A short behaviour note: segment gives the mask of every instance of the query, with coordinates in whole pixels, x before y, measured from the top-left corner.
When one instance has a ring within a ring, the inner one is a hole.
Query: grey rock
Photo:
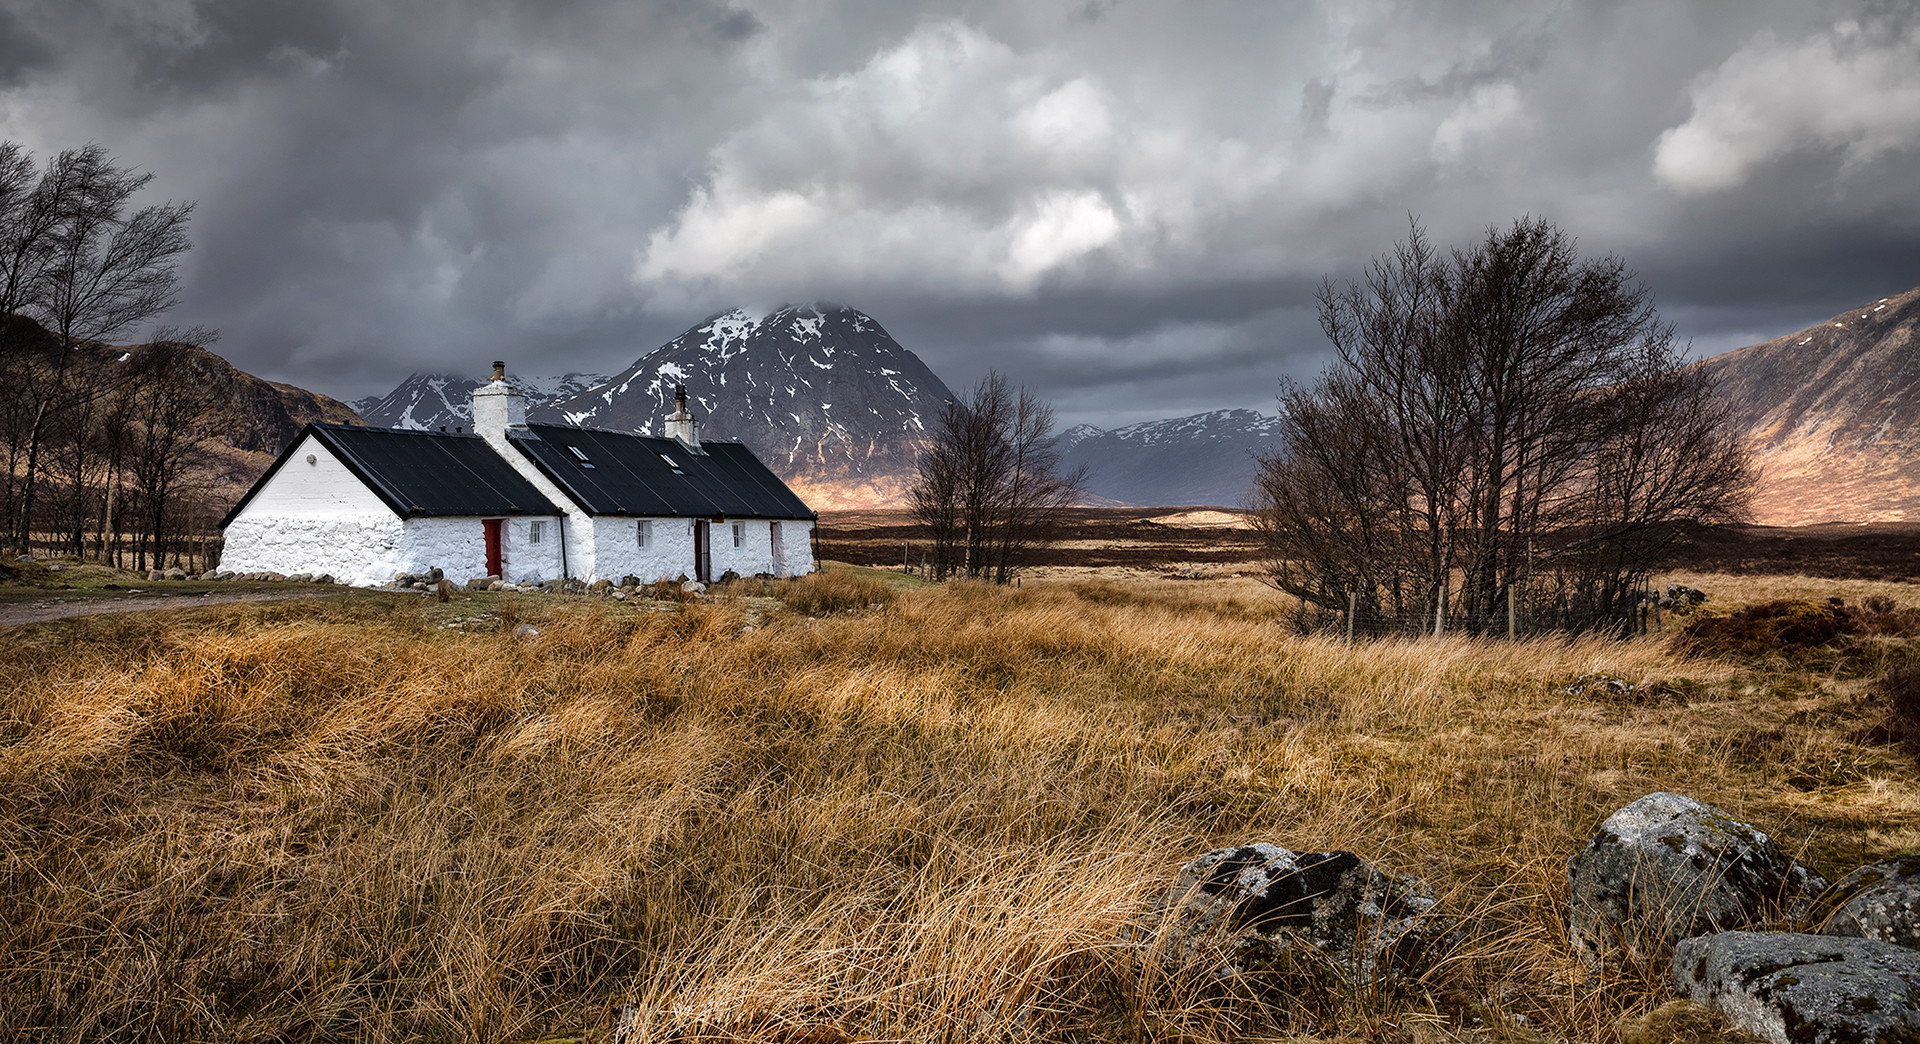
[[[1829,899],[1840,904],[1822,931],[1829,936],[1874,939],[1920,950],[1920,853],[1861,867],[1835,885]]]
[[[701,594],[707,592],[707,586],[697,581],[689,580],[682,583],[680,586],[682,592],[690,594]]]
[[[1659,606],[1664,609],[1682,612],[1690,611],[1709,599],[1706,593],[1694,588],[1678,584],[1670,584],[1658,600]]]
[[[422,578],[427,584],[438,584],[444,577],[443,570],[439,567],[431,567]]]
[[[181,567],[168,567],[163,573],[164,579],[171,580],[186,580],[188,575]]]
[[[1173,917],[1171,954],[1182,960],[1220,959],[1210,970],[1215,976],[1325,974],[1349,983],[1367,983],[1381,976],[1415,974],[1429,963],[1453,928],[1452,920],[1436,915],[1437,900],[1423,880],[1382,872],[1350,852],[1339,851],[1296,853],[1275,844],[1259,843],[1211,851],[1189,863],[1156,908],[1161,918]]]
[[[539,638],[542,632],[532,624],[522,623],[513,628],[512,634],[514,638],[522,640],[531,640]]]
[[[1920,1039],[1920,952],[1881,941],[1798,934],[1733,931],[1681,940],[1672,959],[1672,984],[1676,993],[1722,1011],[1734,1025],[1776,1044],[1913,1044]]]
[[[613,589],[614,585],[611,580],[604,578],[593,581],[589,586],[590,593],[597,595],[604,595]]]
[[[330,574],[323,573],[313,578],[312,582],[318,584],[324,584],[331,585],[336,583],[335,578]]]
[[[497,579],[492,579],[487,582],[487,590],[494,592],[503,591],[506,587],[504,581]]]
[[[302,583],[311,583],[313,579],[312,573],[297,573],[295,574],[290,574],[287,578],[289,582]]]
[[[1802,917],[1827,881],[1785,856],[1766,834],[1714,807],[1678,794],[1656,791],[1609,815],[1583,850],[1569,861],[1569,942],[1590,968],[1665,960],[1671,946],[1680,939],[1750,926],[1778,916]]]

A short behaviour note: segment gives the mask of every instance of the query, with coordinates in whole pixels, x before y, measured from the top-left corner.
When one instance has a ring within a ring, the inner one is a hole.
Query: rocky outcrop
[[[1246,975],[1329,976],[1352,984],[1417,972],[1433,959],[1453,925],[1436,913],[1437,899],[1423,880],[1380,871],[1351,852],[1339,851],[1296,853],[1275,844],[1257,843],[1212,851],[1188,863],[1157,907],[1172,934],[1171,952],[1182,960],[1219,959],[1209,971],[1220,978]]]
[[[1766,834],[1712,806],[1678,794],[1657,791],[1611,814],[1568,868],[1570,892],[1569,939],[1576,953],[1592,967],[1631,965],[1664,958],[1680,939],[1759,924],[1781,915],[1798,915],[1826,886],[1826,880],[1785,856]]]
[[[1829,936],[1872,939],[1920,950],[1920,855],[1909,855],[1901,858],[1867,865],[1855,871],[1835,886],[1828,898],[1838,906],[1822,931]]]
[[[1682,940],[1676,947],[1672,962],[1672,986],[1676,993],[1722,1011],[1734,1025],[1776,1044],[1909,1044],[1920,1039],[1920,952],[1881,941],[1798,934],[1733,931]]]

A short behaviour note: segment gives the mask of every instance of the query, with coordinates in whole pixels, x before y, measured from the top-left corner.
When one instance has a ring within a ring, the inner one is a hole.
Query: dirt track
[[[0,628],[61,618],[170,609],[179,609],[242,602],[262,602],[303,598],[338,597],[345,593],[345,589],[327,590],[304,590],[185,593],[139,593],[119,592],[108,594],[44,592],[37,599],[0,602]]]

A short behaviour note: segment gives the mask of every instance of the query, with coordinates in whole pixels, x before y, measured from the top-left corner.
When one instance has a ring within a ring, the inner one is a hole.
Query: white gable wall
[[[338,581],[367,587],[387,582],[395,572],[388,564],[398,559],[404,522],[323,445],[309,434],[296,445],[287,461],[226,528],[220,568],[236,572],[259,572],[333,574]]]

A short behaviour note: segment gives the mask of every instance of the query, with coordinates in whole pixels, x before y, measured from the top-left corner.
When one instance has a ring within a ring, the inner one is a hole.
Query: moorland
[[[1050,565],[1016,589],[921,582],[900,572],[838,563],[800,582],[725,584],[701,597],[628,601],[513,593],[430,596],[383,592],[51,620],[0,630],[0,1037],[63,1039],[606,1041],[623,1005],[649,1040],[1645,1041],[1670,998],[1658,969],[1593,976],[1566,945],[1567,862],[1610,811],[1655,789],[1684,792],[1753,822],[1831,880],[1866,861],[1920,850],[1920,780],[1883,681],[1917,653],[1899,627],[1856,629],[1816,644],[1688,643],[1680,626],[1646,638],[1343,640],[1296,632],[1291,606],[1236,566],[1171,549],[1130,566]],[[1286,991],[1212,977],[1141,932],[1145,913],[1186,862],[1216,846],[1262,840],[1303,851],[1341,849],[1429,883],[1465,929],[1420,978]],[[1707,616],[1778,598],[1875,606],[1889,620],[1920,601],[1895,560],[1839,537],[1810,539],[1828,576],[1680,569],[1660,578],[1708,591]],[[1186,526],[1121,520],[1118,535],[1177,545]],[[822,535],[826,554],[858,542],[849,526]],[[1700,1013],[1699,1040],[1730,1032]]]

